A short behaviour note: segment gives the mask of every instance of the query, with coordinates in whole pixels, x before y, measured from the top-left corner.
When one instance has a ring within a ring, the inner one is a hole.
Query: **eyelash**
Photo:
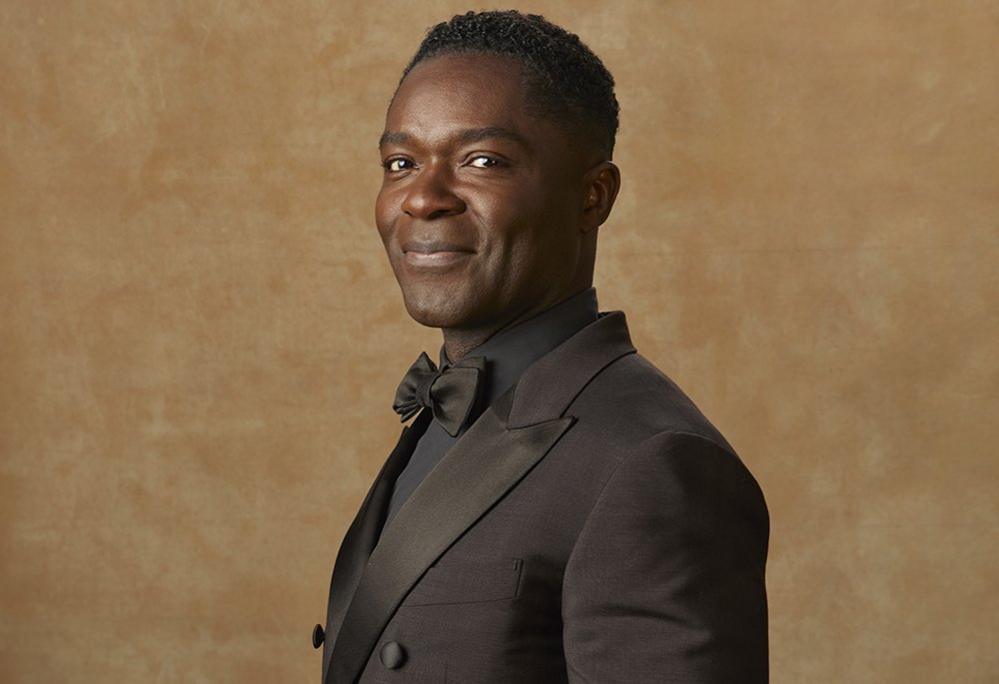
[[[475,167],[478,168],[494,168],[503,166],[505,162],[497,158],[490,155],[479,154],[472,157],[471,160],[482,158],[490,160],[492,163],[486,167]],[[401,161],[410,162],[407,159],[399,157],[393,157],[382,162],[381,166],[387,171],[391,173],[404,170],[402,169],[394,170],[390,168],[392,163],[396,161]]]

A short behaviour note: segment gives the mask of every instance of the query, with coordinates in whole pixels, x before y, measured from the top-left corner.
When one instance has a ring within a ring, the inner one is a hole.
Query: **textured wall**
[[[390,405],[396,384],[420,349],[436,350],[440,333],[409,321],[374,227],[372,202],[381,177],[375,145],[392,87],[427,26],[468,7],[457,2],[401,3],[82,2],[2,1],[0,9],[0,676],[2,682],[293,682],[317,680],[321,661],[309,642],[310,627],[324,616],[330,570],[342,535],[400,429]],[[623,119],[617,154],[624,182],[614,213],[601,232],[596,282],[602,310],[625,309],[637,347],[681,384],[737,448],[766,491],[773,520],[768,573],[774,682],[963,682],[999,680],[999,496],[996,353],[999,238],[999,6],[994,2],[725,2],[552,2],[526,6],[582,35],[616,75]]]

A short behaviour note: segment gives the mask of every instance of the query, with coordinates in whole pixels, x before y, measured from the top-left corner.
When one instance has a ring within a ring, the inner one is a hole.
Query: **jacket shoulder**
[[[621,357],[601,370],[580,392],[566,411],[583,421],[600,425],[603,432],[622,444],[635,444],[660,433],[669,432],[683,432],[697,435],[715,443],[734,454],[735,450],[695,403],[674,380],[640,353],[636,352]]]

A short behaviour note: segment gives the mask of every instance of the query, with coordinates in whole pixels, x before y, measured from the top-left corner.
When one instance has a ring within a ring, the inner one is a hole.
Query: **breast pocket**
[[[429,568],[411,590],[403,602],[402,606],[457,604],[504,600],[516,597],[518,593],[522,566],[522,558],[488,558],[451,556],[446,554]]]

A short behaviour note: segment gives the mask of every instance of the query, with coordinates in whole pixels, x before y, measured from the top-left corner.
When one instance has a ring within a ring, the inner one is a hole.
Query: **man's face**
[[[581,231],[578,225],[583,189],[584,156],[564,129],[528,115],[519,63],[503,56],[475,53],[437,56],[415,66],[403,80],[388,110],[380,154],[386,169],[376,203],[376,223],[410,315],[423,325],[442,328],[471,329],[511,320],[542,302],[553,303],[579,286]]]

